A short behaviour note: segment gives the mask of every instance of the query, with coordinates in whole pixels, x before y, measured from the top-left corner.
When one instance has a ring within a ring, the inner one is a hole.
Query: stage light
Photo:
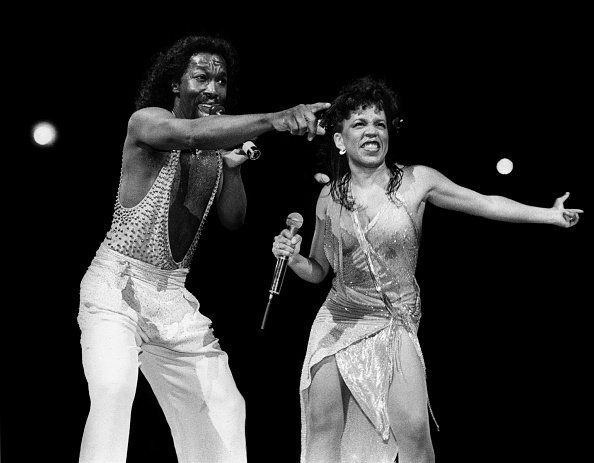
[[[57,131],[54,125],[50,122],[42,121],[34,125],[32,131],[32,136],[34,141],[37,145],[45,147],[53,145],[55,143],[57,136]]]
[[[513,163],[510,159],[504,158],[503,158],[498,161],[496,166],[497,170],[500,174],[505,175],[509,174],[513,169]]]

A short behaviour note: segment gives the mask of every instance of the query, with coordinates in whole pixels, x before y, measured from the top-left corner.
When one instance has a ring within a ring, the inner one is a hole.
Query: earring
[[[346,149],[344,148],[340,150],[339,149],[339,154],[342,155],[344,155],[346,153]]]

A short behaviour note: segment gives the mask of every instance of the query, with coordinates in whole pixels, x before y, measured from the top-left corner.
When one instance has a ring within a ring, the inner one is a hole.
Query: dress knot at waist
[[[396,305],[391,306],[396,309],[393,313],[386,307],[381,300],[369,301],[373,303],[366,304],[355,301],[336,292],[332,292],[323,304],[327,311],[320,316],[331,317],[335,323],[363,323],[365,324],[406,326],[408,321],[412,319],[418,324],[420,316],[416,316],[419,312],[416,304],[412,301],[403,302]]]

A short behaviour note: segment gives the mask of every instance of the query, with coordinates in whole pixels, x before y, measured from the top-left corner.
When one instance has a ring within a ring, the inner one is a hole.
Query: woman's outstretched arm
[[[509,222],[550,224],[567,228],[575,225],[579,220],[579,215],[584,210],[565,208],[564,203],[569,196],[568,192],[555,200],[553,206],[549,208],[528,205],[503,196],[482,194],[462,186],[458,185],[436,170],[425,166],[416,166],[414,175],[423,185],[426,201],[444,209],[454,210],[490,219]]]

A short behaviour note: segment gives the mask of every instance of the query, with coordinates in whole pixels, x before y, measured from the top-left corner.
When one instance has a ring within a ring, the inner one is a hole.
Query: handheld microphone
[[[242,144],[241,150],[243,151],[250,160],[254,160],[258,159],[261,155],[261,152],[252,141],[248,140]]]
[[[217,104],[213,104],[208,106],[208,114],[211,115],[220,115],[224,114],[225,110],[224,106]]]
[[[262,330],[264,328],[271,301],[274,295],[280,294],[280,292],[286,271],[288,261],[288,257],[284,256],[280,256],[277,260],[269,293],[270,293],[261,327]],[[303,217],[298,212],[292,212],[287,218],[286,223],[291,239],[301,227],[303,223]]]
[[[261,152],[251,140],[248,140],[241,145],[241,149],[250,160],[256,160],[261,156]],[[225,109],[222,105],[214,104],[209,106],[208,113],[210,115],[221,115],[225,113]],[[239,145],[233,148],[239,148]]]

